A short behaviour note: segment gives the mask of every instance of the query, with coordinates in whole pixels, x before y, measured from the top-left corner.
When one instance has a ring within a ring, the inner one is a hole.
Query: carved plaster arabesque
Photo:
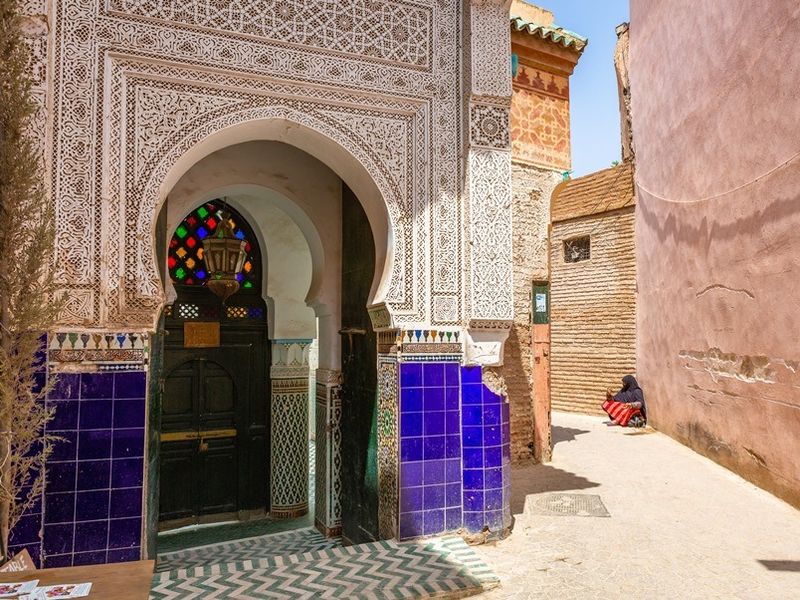
[[[140,213],[146,217],[136,222],[138,231],[129,227],[125,228],[126,244],[140,247],[137,253],[123,253],[124,247],[110,248],[111,265],[117,264],[115,252],[136,264],[121,264],[120,268],[129,281],[122,304],[130,311],[138,304],[146,311],[148,299],[152,303],[159,293],[159,281],[154,268],[153,250],[147,235],[154,217],[160,182],[180,155],[205,136],[224,127],[261,118],[282,118],[304,123],[312,129],[321,130],[329,137],[340,142],[356,156],[363,156],[362,163],[371,169],[388,202],[390,216],[395,226],[395,252],[404,259],[393,263],[393,285],[389,295],[397,311],[419,309],[419,302],[415,302],[414,289],[425,291],[418,272],[416,282],[411,268],[414,262],[411,256],[418,245],[413,243],[413,236],[422,237],[421,232],[412,230],[411,225],[416,220],[407,216],[417,214],[414,191],[410,184],[402,191],[396,180],[359,136],[348,129],[349,122],[336,121],[334,116],[317,111],[317,104],[277,100],[275,106],[262,106],[268,96],[226,92],[230,99],[228,105],[190,100],[188,106],[208,106],[211,110],[196,117],[194,125],[202,124],[199,130],[166,128],[158,129],[167,141],[174,139],[178,141],[154,167],[151,163],[136,163],[136,172],[151,173],[148,180],[125,178],[134,191],[123,194],[142,199],[139,203],[127,202],[126,212],[130,223]],[[139,72],[173,73],[173,68],[166,65],[134,62],[127,66]],[[132,89],[137,85],[156,85],[155,81],[144,82],[144,75],[124,77],[125,84],[113,85],[111,89]],[[424,120],[424,105],[405,103],[404,108],[408,113],[417,109],[415,127],[419,128]],[[373,114],[362,109],[358,113],[360,123]],[[132,162],[138,159],[129,145],[126,152]],[[182,97],[170,94],[163,97],[180,102]],[[186,93],[190,95],[197,89],[185,86]],[[412,172],[407,181],[420,181]],[[242,85],[240,81],[227,76],[228,81]],[[346,113],[340,110],[336,115],[343,119]],[[187,72],[182,78],[186,81],[192,74]],[[118,280],[112,275],[111,282]],[[180,115],[184,110],[175,110]]]
[[[470,4],[469,35],[470,86],[468,159],[470,248],[469,316],[471,323],[496,321],[499,326],[479,331],[469,328],[465,342],[466,362],[488,365],[502,364],[502,348],[509,331],[503,325],[513,319],[512,207],[509,111],[512,92],[511,72],[509,55],[510,39],[507,2],[500,0],[472,0]]]
[[[170,3],[155,1],[147,5],[159,15],[143,18],[140,3],[114,1],[111,13],[89,0],[58,4],[56,19],[56,122],[54,157],[60,167],[54,181],[58,218],[59,273],[74,308],[64,319],[96,326],[111,322],[150,325],[160,302],[157,279],[139,278],[144,273],[152,274],[152,256],[138,256],[135,270],[122,260],[123,254],[135,254],[150,243],[150,230],[138,226],[139,247],[133,250],[123,234],[139,216],[108,205],[121,199],[135,206],[125,185],[113,190],[113,179],[126,177],[132,166],[123,155],[109,154],[107,141],[125,128],[126,143],[137,136],[129,131],[133,118],[120,94],[108,90],[108,83],[114,81],[117,56],[143,52],[142,61],[155,65],[162,59],[193,74],[188,80],[207,79],[195,92],[220,92],[219,81],[204,89],[216,75],[250,74],[313,82],[303,90],[317,92],[325,81],[333,85],[327,92],[340,91],[341,98],[330,106],[363,107],[357,88],[381,92],[384,97],[414,98],[429,110],[417,127],[413,159],[408,158],[408,171],[425,180],[417,182],[419,213],[407,216],[408,228],[420,224],[406,248],[393,249],[404,278],[416,277],[410,297],[397,298],[408,285],[393,272],[389,306],[405,322],[429,322],[431,296],[459,299],[462,267],[459,211],[455,208],[458,192],[457,105],[457,29],[431,26],[437,22],[458,22],[458,2],[384,2],[380,24],[369,24],[377,46],[391,53],[365,56],[343,53],[339,40],[311,40],[306,48],[287,43],[279,31],[267,41],[255,36],[235,9],[213,17],[223,22],[168,23]],[[409,27],[428,33],[430,53],[425,61],[415,54],[424,44],[386,38],[404,31],[398,20],[408,17]],[[321,2],[316,22],[323,22],[340,3]],[[164,75],[162,80],[178,88],[187,78]],[[437,311],[437,315],[458,321],[460,311]],[[281,3],[302,10],[309,3]],[[106,230],[101,225],[109,218],[118,222]],[[220,115],[217,124],[229,126],[232,121]],[[386,139],[374,154],[386,154]],[[368,1],[352,0],[353,5],[373,6]],[[99,257],[113,255],[109,263]],[[430,264],[428,273],[418,267]],[[314,35],[329,35],[321,29]]]
[[[510,51],[509,1],[501,0],[470,0],[470,21],[471,93],[473,97],[488,97],[510,99],[512,94]]]
[[[470,151],[470,201],[472,253],[471,287],[472,293],[471,314],[473,319],[491,319],[500,320],[513,318],[513,267],[510,249],[512,242],[511,181],[511,152],[486,149],[475,148]]]
[[[232,5],[221,5],[210,0],[197,0],[181,2],[155,2],[144,0],[109,0],[110,12],[172,23],[180,23],[218,31],[224,31],[344,53],[421,68],[428,67],[431,59],[430,36],[433,25],[431,11],[412,2],[388,0],[372,0],[365,2],[358,0],[305,0],[301,2],[290,2],[283,0],[246,1]],[[376,20],[376,13],[384,18]]]

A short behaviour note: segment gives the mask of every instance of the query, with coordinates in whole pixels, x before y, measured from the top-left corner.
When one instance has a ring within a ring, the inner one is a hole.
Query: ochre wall
[[[635,342],[636,314],[636,270],[634,240],[634,207],[628,207],[617,211],[553,224],[550,248],[551,292],[551,396],[553,410],[602,414],[601,406],[607,388],[620,389],[622,376],[636,372]],[[564,262],[564,241],[590,234],[590,260],[572,263]]]
[[[514,160],[562,170],[569,170],[571,162],[570,136],[569,95],[568,78],[526,65],[519,64],[517,75],[513,80],[514,88],[510,115],[512,150]]]
[[[633,130],[637,161],[637,257],[639,273],[638,322],[638,367],[653,426],[800,507],[800,346],[798,340],[800,281],[800,158],[774,171],[800,150],[800,54],[797,50],[800,10],[796,2],[631,0],[631,70]]]

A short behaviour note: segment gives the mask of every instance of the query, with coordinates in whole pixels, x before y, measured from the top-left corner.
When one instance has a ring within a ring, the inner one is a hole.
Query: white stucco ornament
[[[501,366],[503,362],[505,344],[510,332],[510,323],[502,321],[493,322],[473,321],[467,331],[465,342],[465,362],[470,365],[493,366]]]

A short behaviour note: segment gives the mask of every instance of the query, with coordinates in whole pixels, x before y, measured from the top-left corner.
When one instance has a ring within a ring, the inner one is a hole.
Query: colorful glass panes
[[[176,283],[187,285],[204,285],[211,275],[208,273],[204,259],[203,240],[214,234],[223,217],[222,213],[223,203],[218,200],[213,200],[202,205],[189,214],[177,228],[170,242],[167,261],[171,278]],[[251,230],[241,216],[229,207],[225,207],[237,238],[245,241],[246,260],[243,271],[236,276],[243,289],[258,289],[258,284],[260,257],[256,255],[256,248],[253,242]]]

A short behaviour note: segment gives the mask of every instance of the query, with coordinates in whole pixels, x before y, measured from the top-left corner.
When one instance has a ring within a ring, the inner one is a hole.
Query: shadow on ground
[[[518,514],[523,513],[526,496],[539,493],[561,491],[572,491],[596,487],[600,484],[570,472],[559,469],[549,465],[537,464],[516,467],[512,468],[511,479],[511,514]],[[581,432],[583,430],[571,430]]]
[[[157,539],[157,550],[159,554],[178,551],[184,549],[271,534],[284,532],[294,529],[312,527],[314,523],[313,512],[309,512],[305,515],[294,519],[282,519],[264,518],[255,520],[186,528],[172,532],[160,532]]]
[[[553,425],[551,429],[552,431],[551,435],[553,446],[554,446],[561,442],[567,442],[575,440],[578,435],[589,433],[589,431],[587,430]]]
[[[800,572],[800,560],[758,560],[765,568],[771,571],[779,571]]]

